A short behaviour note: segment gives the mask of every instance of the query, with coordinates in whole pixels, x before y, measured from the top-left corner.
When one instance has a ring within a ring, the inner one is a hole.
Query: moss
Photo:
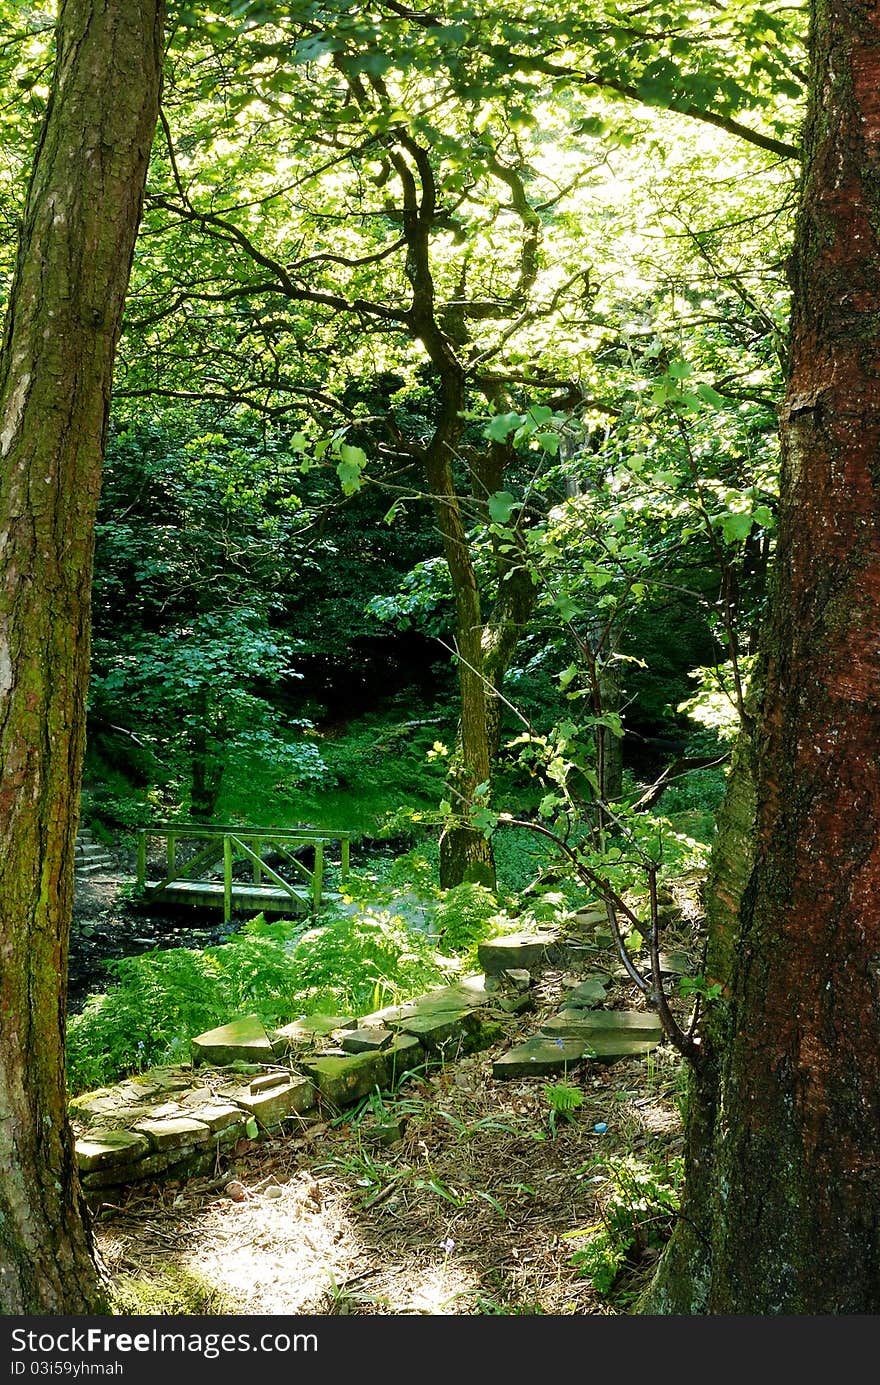
[[[170,1264],[150,1276],[116,1275],[110,1283],[109,1291],[112,1314],[120,1316],[178,1315],[209,1316],[240,1314],[242,1306],[214,1284],[189,1270]]]

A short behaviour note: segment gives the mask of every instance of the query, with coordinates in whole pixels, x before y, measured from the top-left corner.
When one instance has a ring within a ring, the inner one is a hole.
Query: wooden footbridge
[[[351,834],[309,827],[284,829],[216,825],[167,823],[138,829],[137,882],[143,903],[161,902],[196,907],[222,907],[227,923],[234,912],[260,911],[267,914],[298,915],[314,912],[338,893],[324,890],[326,849],[339,845],[339,881],[349,876]],[[150,838],[164,841],[164,875],[151,879],[147,877]],[[240,879],[243,862],[251,879]],[[182,844],[186,844],[187,858],[183,859]]]

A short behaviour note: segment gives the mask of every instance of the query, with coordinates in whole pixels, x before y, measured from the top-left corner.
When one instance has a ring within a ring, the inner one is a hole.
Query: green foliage
[[[359,908],[353,915],[329,920],[324,926],[309,931],[298,940],[294,953],[297,982],[297,995],[305,1010],[328,1009],[334,1013],[362,1013],[442,984],[450,975],[429,938],[408,927],[404,919],[384,909]]]
[[[234,997],[226,993],[221,967],[212,953],[173,949],[118,960],[108,966],[114,981],[106,992],[90,997],[81,1013],[71,1018],[68,1025],[67,1068],[69,1086],[74,1093],[109,1082],[126,1072],[138,1071],[153,1064],[187,1061],[189,1038],[232,1017],[237,1009]]]
[[[599,1295],[605,1298],[617,1297],[622,1303],[633,1295],[616,1293],[624,1270],[637,1268],[661,1250],[670,1235],[679,1206],[683,1169],[681,1159],[662,1167],[631,1156],[610,1159],[605,1166],[606,1183],[599,1194],[601,1221],[582,1230],[567,1234],[566,1239],[576,1239],[581,1248],[571,1257],[581,1276],[590,1280]],[[595,1163],[585,1170],[599,1167]]]
[[[735,740],[740,728],[740,717],[737,703],[732,662],[718,666],[693,668],[690,677],[697,690],[679,704],[678,711],[687,715],[690,720],[716,737],[718,742],[728,746]],[[755,656],[746,656],[739,659],[738,664],[743,696],[747,691],[749,678],[754,668]]]
[[[575,1117],[575,1113],[584,1103],[584,1094],[580,1089],[564,1081],[553,1084],[544,1084],[543,1093],[549,1108],[548,1121],[551,1137],[556,1134],[557,1119],[572,1121]]]
[[[482,884],[465,882],[446,891],[437,901],[434,908],[434,924],[440,944],[445,951],[457,954],[474,954],[478,943],[496,931],[495,921],[498,917],[500,906],[494,894]]]
[[[191,1037],[244,1013],[257,1013],[268,1026],[284,1024],[297,1016],[318,1010],[355,1015],[432,988],[448,980],[450,963],[439,955],[431,938],[401,915],[374,905],[362,904],[324,914],[318,928],[287,920],[268,923],[261,914],[225,943],[201,952],[182,949],[156,951],[110,963],[113,982],[104,993],[90,997],[81,1013],[71,1018],[68,1028],[68,1080],[73,1091],[94,1087],[150,1065],[188,1061]]]

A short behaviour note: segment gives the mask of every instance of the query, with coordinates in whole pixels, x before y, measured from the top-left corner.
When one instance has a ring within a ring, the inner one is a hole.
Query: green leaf
[[[668,369],[668,374],[672,379],[679,380],[686,378],[692,373],[692,366],[686,361],[682,359],[676,359],[671,362]]]
[[[511,493],[506,491],[499,491],[489,497],[488,502],[489,513],[492,521],[498,524],[507,524],[513,510],[520,504]]]
[[[484,808],[472,809],[470,816],[471,821],[474,826],[484,833],[488,833],[494,830],[497,825],[498,819],[497,815]]]
[[[726,542],[731,543],[744,541],[748,536],[753,526],[753,518],[752,514],[746,514],[730,512],[721,516],[721,529]]]
[[[360,489],[363,483],[362,474],[367,461],[366,455],[362,448],[347,444],[341,444],[338,450],[340,460],[336,469],[344,494],[348,496],[352,495]]]
[[[699,383],[694,386],[695,391],[702,401],[714,408],[722,408],[727,407],[728,402],[710,385],[703,383]]]
[[[571,683],[578,671],[577,666],[572,662],[567,668],[561,671],[558,678],[559,686],[561,690],[565,690]]]
[[[493,441],[504,443],[509,437],[524,421],[521,415],[513,413],[507,413],[494,416],[485,430],[485,436]]]

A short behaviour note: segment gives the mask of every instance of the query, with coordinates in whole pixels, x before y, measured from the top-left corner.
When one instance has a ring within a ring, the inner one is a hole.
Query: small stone
[[[661,952],[659,954],[659,960],[661,972],[672,975],[685,976],[693,973],[693,965],[686,953],[680,951],[672,952]]]
[[[588,978],[576,985],[565,998],[567,1006],[584,1009],[599,1005],[606,999],[606,987],[599,978]]]
[[[601,925],[607,923],[607,911],[603,908],[597,906],[578,911],[575,916],[578,923],[583,926],[590,927],[597,924]]]
[[[517,990],[521,992],[528,991],[531,985],[531,975],[529,971],[525,969],[514,968],[505,970],[502,974],[502,978],[507,981]]]
[[[376,1125],[371,1133],[376,1142],[384,1146],[389,1147],[401,1141],[404,1136],[405,1126],[403,1121],[386,1121]]]

